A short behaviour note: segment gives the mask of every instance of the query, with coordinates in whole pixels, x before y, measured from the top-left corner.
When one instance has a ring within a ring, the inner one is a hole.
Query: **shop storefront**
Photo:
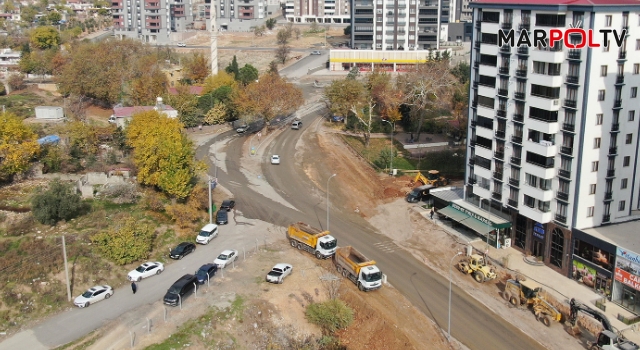
[[[616,253],[615,278],[613,288],[612,301],[637,314],[640,314],[640,257],[635,253],[625,249],[618,247]]]
[[[455,200],[450,202],[448,206],[438,210],[438,214],[447,218],[460,225],[467,227],[486,239],[491,245],[499,248],[505,244],[505,238],[509,238],[509,230],[511,226],[510,222],[502,218],[482,209],[478,208],[463,200]],[[510,240],[508,240],[508,244],[510,247]],[[495,240],[499,240],[498,244]]]
[[[571,273],[569,277],[579,283],[591,288],[595,291],[611,300],[612,292],[613,272],[616,247],[611,243],[574,229],[574,233],[572,263]]]

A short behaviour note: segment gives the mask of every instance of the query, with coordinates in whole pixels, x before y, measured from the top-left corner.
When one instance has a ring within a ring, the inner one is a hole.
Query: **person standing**
[[[131,286],[133,294],[136,294],[137,290],[137,286],[134,280],[131,284]]]
[[[430,215],[430,219],[433,220],[433,218],[435,211],[434,207],[432,207],[431,210]]]

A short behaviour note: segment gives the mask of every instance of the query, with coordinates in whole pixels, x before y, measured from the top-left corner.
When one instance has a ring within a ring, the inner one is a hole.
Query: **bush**
[[[53,226],[58,222],[64,220],[69,220],[86,213],[89,207],[76,192],[72,184],[66,184],[57,179],[50,183],[49,189],[43,192],[41,188],[31,201],[33,215],[36,220],[41,223]]]
[[[332,299],[322,303],[313,303],[308,306],[305,313],[308,320],[316,324],[322,328],[325,333],[332,333],[340,329],[343,329],[347,327],[352,323],[354,318],[353,314],[353,310],[342,301],[338,299]]]
[[[101,194],[115,203],[133,203],[138,199],[137,187],[134,183],[124,182],[125,183],[120,183],[105,185],[104,189],[101,192]]]
[[[201,213],[196,208],[191,205],[182,204],[178,203],[178,204],[167,205],[165,208],[166,213],[175,221],[178,227],[182,229],[192,227],[194,223],[198,221],[201,217]]]
[[[145,192],[143,199],[143,204],[146,209],[156,212],[163,212],[165,207],[164,199],[165,199],[164,195],[153,190],[149,190]]]
[[[19,90],[25,87],[24,80],[24,76],[21,74],[11,74],[8,79],[8,84],[11,90],[14,91]]]
[[[155,233],[151,226],[134,218],[128,218],[119,229],[96,234],[92,237],[92,241],[96,243],[101,254],[110,259],[119,265],[125,265],[148,257],[153,245],[153,241]]]

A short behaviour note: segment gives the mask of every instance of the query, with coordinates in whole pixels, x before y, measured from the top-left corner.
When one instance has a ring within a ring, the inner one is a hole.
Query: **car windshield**
[[[337,240],[332,240],[334,241],[326,242],[321,242],[320,245],[323,249],[332,249],[336,247],[337,245]]]
[[[200,231],[199,236],[205,237],[209,237],[211,233],[207,231]]]
[[[219,260],[227,260],[228,258],[228,256],[224,254],[220,254],[218,257]]]
[[[381,272],[375,272],[377,273],[367,274],[363,274],[363,277],[366,282],[375,282],[381,280]]]
[[[168,291],[168,293],[173,294],[179,294],[180,290],[180,287],[174,286],[172,286]]]
[[[87,298],[91,298],[93,294],[93,291],[87,291],[83,293],[82,296],[82,297]]]
[[[207,269],[199,269],[196,275],[199,279],[206,279],[207,277]]]
[[[230,205],[230,201],[226,200],[222,202],[222,206],[224,207],[228,207]]]
[[[179,253],[183,251],[185,248],[185,246],[183,245],[178,245],[175,249],[175,251]]]
[[[219,218],[223,218],[227,216],[227,213],[224,211],[220,211],[219,213],[218,211],[217,217]]]
[[[136,271],[141,273],[145,271],[146,269],[146,267],[141,265],[142,266],[139,266],[136,270]]]

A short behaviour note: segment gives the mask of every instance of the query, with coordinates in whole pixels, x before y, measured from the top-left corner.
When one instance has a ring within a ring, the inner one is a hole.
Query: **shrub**
[[[105,186],[101,193],[106,197],[110,199],[116,203],[133,203],[138,199],[137,186],[133,183],[126,182],[120,183],[112,184]]]
[[[43,192],[42,189],[33,198],[31,203],[33,215],[37,221],[43,224],[53,225],[62,220],[68,220],[74,218],[83,214],[87,211],[89,207],[76,192],[72,185],[63,183],[57,179],[50,183],[49,189]]]
[[[197,209],[190,205],[183,204],[177,203],[179,204],[166,205],[165,210],[170,217],[175,221],[179,228],[183,229],[190,227],[201,218],[201,214]]]
[[[145,192],[143,200],[143,204],[146,209],[156,212],[163,212],[165,207],[164,199],[164,195],[153,190],[149,190]]]
[[[155,233],[151,226],[134,218],[129,218],[117,229],[99,233],[92,237],[92,241],[97,244],[99,252],[119,265],[123,265],[143,259],[148,257],[153,245],[153,241]]]
[[[23,88],[24,88],[25,84],[24,83],[24,76],[21,74],[11,74],[8,79],[8,84],[12,91],[19,90]]]
[[[318,325],[327,333],[332,333],[340,329],[343,329],[349,326],[353,321],[353,310],[342,301],[338,299],[333,299],[325,302],[310,304],[307,308],[305,313],[308,320]]]

